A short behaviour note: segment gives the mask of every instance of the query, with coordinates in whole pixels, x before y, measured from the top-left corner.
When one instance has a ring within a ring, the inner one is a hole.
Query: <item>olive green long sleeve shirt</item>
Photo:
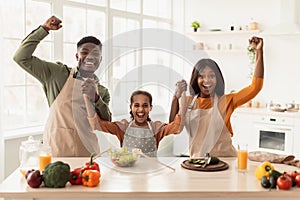
[[[14,56],[15,62],[19,65],[26,71],[33,76],[39,81],[41,82],[48,101],[49,107],[53,103],[63,87],[70,73],[71,68],[60,62],[49,62],[32,55],[40,42],[49,34],[44,28],[40,26],[40,27],[30,33],[22,42],[20,46],[17,50]],[[100,98],[95,103],[95,108],[101,119],[111,121],[111,113],[109,109],[110,94],[107,88],[99,84],[98,85],[98,94]],[[80,78],[80,76],[77,76],[78,72],[76,67],[76,72],[74,78]],[[94,79],[99,80],[95,74]]]

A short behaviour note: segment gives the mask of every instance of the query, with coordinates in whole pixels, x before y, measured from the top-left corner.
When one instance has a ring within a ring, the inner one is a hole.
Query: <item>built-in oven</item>
[[[284,117],[276,116],[260,116],[255,120],[254,125],[255,132],[254,137],[254,142],[250,148],[253,149],[263,151],[280,154],[293,154],[293,143],[294,125],[293,118]]]

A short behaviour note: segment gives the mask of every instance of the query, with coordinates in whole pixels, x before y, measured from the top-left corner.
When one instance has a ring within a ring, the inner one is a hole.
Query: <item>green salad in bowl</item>
[[[140,156],[134,153],[133,153],[126,148],[121,148],[123,149],[109,149],[110,156],[112,163],[119,167],[130,167],[134,165]]]

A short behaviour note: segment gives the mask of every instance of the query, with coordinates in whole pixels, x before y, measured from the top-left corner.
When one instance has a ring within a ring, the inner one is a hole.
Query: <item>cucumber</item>
[[[189,163],[202,165],[205,164],[205,161],[200,159],[189,159]]]
[[[276,170],[270,170],[270,176],[271,176],[275,177],[276,181],[278,177],[282,175],[282,173]]]
[[[277,178],[273,176],[270,176],[269,180],[270,184],[270,188],[276,188],[276,184]]]

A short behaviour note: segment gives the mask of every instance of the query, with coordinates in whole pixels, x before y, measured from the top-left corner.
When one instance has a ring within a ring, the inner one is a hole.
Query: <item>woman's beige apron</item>
[[[142,152],[151,157],[156,157],[157,153],[156,139],[153,130],[151,126],[148,121],[148,125],[149,129],[146,128],[132,127],[132,123],[131,121],[125,132],[124,136],[123,147],[127,148],[130,150],[134,149],[132,148],[137,148],[141,149]]]
[[[213,107],[209,109],[200,109],[198,103],[197,104],[194,110],[194,103],[197,102],[197,94],[188,107],[185,120],[186,126],[187,131],[189,135],[189,143],[190,157],[196,158],[199,157],[204,157],[206,153],[210,153],[211,156],[237,156],[237,150],[233,147],[231,138],[230,133],[227,128],[221,115],[218,108],[218,99],[215,94],[214,100]]]
[[[74,69],[72,69],[68,78],[64,86],[59,94],[53,103],[50,108],[49,115],[45,128],[43,139],[44,143],[49,144],[52,148],[53,156],[58,157],[72,157],[70,156],[81,157],[90,156],[91,153],[94,152],[98,153],[100,150],[97,137],[93,132],[91,128],[87,119],[87,113],[83,96],[80,89],[82,81],[73,77],[74,73]]]

